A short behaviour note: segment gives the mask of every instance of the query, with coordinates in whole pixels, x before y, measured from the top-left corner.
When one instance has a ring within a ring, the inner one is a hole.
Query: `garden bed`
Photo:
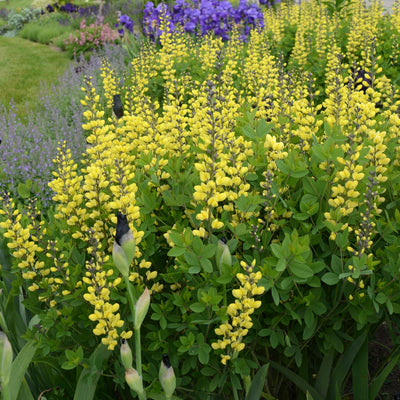
[[[360,1],[324,4],[312,0],[299,6],[286,3],[263,9],[241,3],[236,8],[226,2],[201,2],[198,8],[181,1],[171,9],[147,4],[144,11],[145,41],[137,47],[123,18],[124,44],[132,58],[127,66],[114,65],[118,58],[99,56],[95,64],[82,62],[69,77],[70,98],[61,92],[56,101],[75,101],[74,112],[64,105],[65,114],[46,125],[52,143],[29,168],[10,168],[22,136],[2,132],[4,189],[0,220],[2,235],[2,328],[8,335],[0,338],[11,366],[10,348],[26,357],[26,386],[2,379],[4,389],[39,395],[44,391],[49,399],[87,397],[157,399],[306,399],[395,399],[400,351],[397,322],[400,311],[399,209],[400,81],[400,7],[386,16],[377,2],[368,8]],[[40,148],[39,132],[32,129],[36,148]],[[29,158],[20,153],[21,166],[29,166]],[[43,193],[47,194],[35,204],[29,200]],[[64,117],[65,125],[54,125]]]

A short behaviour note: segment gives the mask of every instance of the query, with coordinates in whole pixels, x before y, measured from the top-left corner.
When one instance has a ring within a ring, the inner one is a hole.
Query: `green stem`
[[[141,344],[140,329],[134,329],[135,343],[135,347],[136,369],[140,377],[142,377],[142,369],[141,348]],[[127,289],[129,302],[132,316],[132,321],[134,324],[135,318],[135,306],[136,302],[135,297],[133,293],[131,282],[130,282],[128,277],[124,277],[125,283]],[[139,394],[138,392],[139,400],[146,400],[146,396],[145,392]]]
[[[128,299],[130,306],[132,317],[132,323],[134,323],[135,317],[135,308],[136,300],[133,293],[131,283],[128,277],[124,277],[125,283],[128,293]]]
[[[227,307],[227,291],[226,284],[223,284],[223,306],[226,307]]]
[[[139,400],[147,400],[145,391],[142,392],[144,393],[138,394]]]
[[[239,400],[238,393],[237,394],[237,390],[233,385],[233,392],[234,398],[235,400]]]
[[[136,369],[139,375],[142,376],[142,368],[141,349],[141,340],[140,329],[134,329],[135,337],[135,347],[136,365]]]

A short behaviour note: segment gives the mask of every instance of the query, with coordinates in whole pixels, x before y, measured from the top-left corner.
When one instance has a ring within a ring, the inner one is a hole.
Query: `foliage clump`
[[[137,247],[127,277],[140,294],[147,286],[151,293],[149,316],[142,324],[143,381],[152,383],[164,354],[169,353],[180,398],[201,398],[214,394],[222,399],[244,398],[255,371],[265,364],[271,365],[263,391],[276,398],[294,395],[285,383],[298,373],[297,385],[316,399],[333,398],[346,389],[346,374],[325,373],[343,354],[360,364],[359,351],[377,326],[400,313],[398,241],[395,236],[400,224],[397,195],[400,135],[400,96],[389,67],[399,63],[385,54],[385,46],[400,36],[395,24],[399,15],[384,16],[378,3],[368,8],[356,0],[346,8],[331,13],[315,0],[299,6],[285,4],[264,12],[265,29],[253,29],[246,44],[235,31],[226,42],[209,34],[199,39],[171,31],[168,20],[161,22],[160,46],[148,42],[133,60],[123,82],[107,62],[101,68],[102,90],[97,89],[88,75],[82,90],[87,146],[81,160],[74,160],[66,144],[60,144],[52,183],[55,207],[42,216],[35,205],[25,210],[4,194],[1,226],[11,255],[8,271],[18,286],[25,289],[24,305],[34,314],[36,323],[27,329],[26,338],[39,341],[42,353],[68,357],[71,368],[71,348],[90,356],[101,342],[113,351],[120,339],[130,339],[132,325],[125,293],[128,286],[111,260],[118,213],[125,215]],[[102,391],[126,393],[120,359],[110,353],[101,366],[115,372],[112,379],[99,380]],[[114,96],[121,96],[124,112],[120,119],[112,113]],[[324,384],[310,376],[322,366],[328,383]],[[156,381],[146,394],[155,395],[162,389]],[[80,356],[74,366],[85,370],[85,360]],[[368,387],[368,379],[364,387],[354,384],[354,394]],[[369,387],[375,394],[377,385],[373,378]],[[353,383],[360,376],[354,368]]]

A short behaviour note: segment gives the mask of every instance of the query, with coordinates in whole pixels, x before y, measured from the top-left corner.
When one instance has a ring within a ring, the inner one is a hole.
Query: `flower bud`
[[[127,368],[125,372],[125,377],[126,381],[130,388],[138,394],[141,395],[144,393],[142,378],[134,368]]]
[[[226,243],[225,243],[221,240],[219,240],[216,252],[216,263],[220,273],[222,274],[223,270],[224,269],[228,267],[229,269],[232,265],[232,257],[229,248]]]
[[[122,363],[125,369],[131,369],[133,360],[132,352],[129,345],[125,339],[122,339],[121,343],[120,352]]]
[[[134,256],[135,250],[135,243],[134,238],[129,226],[126,215],[125,215],[118,211],[117,218],[117,223],[115,239],[113,249],[113,257],[115,265],[124,277],[128,277],[129,273],[129,268]]]
[[[176,386],[176,378],[172,367],[169,360],[168,355],[164,354],[160,367],[159,374],[159,379],[165,393],[167,399],[170,399],[175,390]]]
[[[145,317],[148,311],[150,303],[150,293],[147,287],[146,287],[144,291],[137,301],[135,305],[134,327],[135,330],[141,329],[140,328]]]
[[[135,252],[136,247],[134,238],[129,226],[126,215],[125,215],[118,211],[117,218],[117,223],[115,240],[122,248],[127,258],[129,265],[130,265],[133,259]]]
[[[11,367],[13,359],[13,353],[11,345],[5,333],[0,331],[0,381],[2,386],[7,386],[9,382],[11,371]]]
[[[125,253],[122,248],[117,242],[118,241],[114,241],[113,249],[112,253],[114,264],[124,277],[128,277],[129,275],[129,271],[130,263],[128,263],[128,260]]]

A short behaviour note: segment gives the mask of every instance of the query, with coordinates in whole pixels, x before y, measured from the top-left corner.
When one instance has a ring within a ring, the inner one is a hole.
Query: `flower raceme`
[[[240,283],[240,287],[231,291],[236,300],[232,303],[228,305],[227,312],[230,318],[229,322],[226,322],[214,330],[216,334],[223,337],[216,342],[212,343],[212,348],[215,350],[219,349],[224,350],[230,347],[228,354],[221,354],[221,361],[224,365],[230,359],[237,356],[237,354],[245,348],[245,344],[242,339],[247,335],[249,330],[253,325],[251,317],[255,310],[261,306],[261,301],[254,299],[254,296],[263,294],[265,290],[264,287],[256,285],[262,277],[261,271],[254,272],[255,260],[250,265],[243,261],[240,264],[246,273],[238,273],[236,276]]]

